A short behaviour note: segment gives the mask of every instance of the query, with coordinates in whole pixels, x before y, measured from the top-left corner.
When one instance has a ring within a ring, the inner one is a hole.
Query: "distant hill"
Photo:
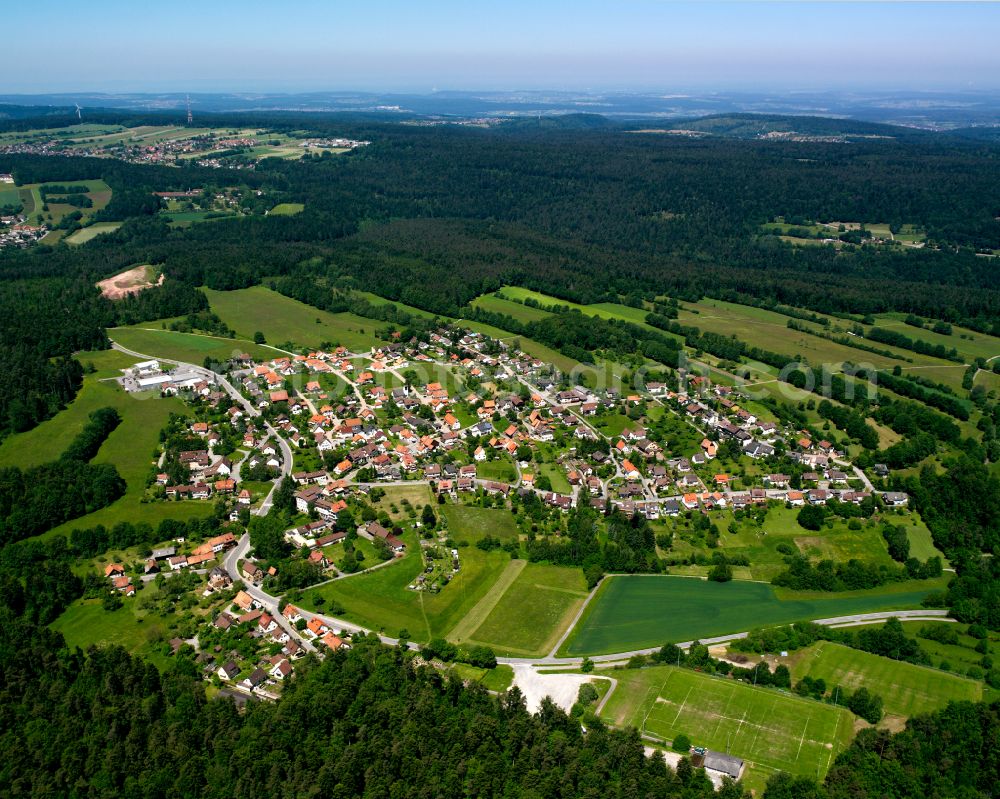
[[[744,139],[753,139],[767,136],[793,138],[797,136],[812,137],[859,138],[868,137],[908,138],[917,135],[927,135],[920,131],[893,125],[860,121],[852,119],[810,116],[773,115],[744,113],[711,115],[687,120],[671,120],[664,128],[671,131],[687,131],[706,135]],[[633,129],[651,129],[649,124],[629,126]]]

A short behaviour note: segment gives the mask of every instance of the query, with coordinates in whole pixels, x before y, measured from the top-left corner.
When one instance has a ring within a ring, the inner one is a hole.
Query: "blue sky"
[[[850,88],[893,89],[1000,88],[1000,3],[928,2],[712,2],[669,2],[665,0],[511,0],[501,1],[299,0],[291,4],[275,0],[173,0],[155,5],[144,0],[90,0],[84,3],[38,0],[4,8],[0,38],[0,92],[93,91],[359,90],[514,89],[632,90]]]

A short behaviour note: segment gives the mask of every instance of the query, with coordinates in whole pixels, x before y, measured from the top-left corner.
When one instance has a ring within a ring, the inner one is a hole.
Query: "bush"
[[[691,740],[687,735],[680,733],[674,737],[672,744],[672,748],[676,751],[683,753],[689,752],[691,748]]]

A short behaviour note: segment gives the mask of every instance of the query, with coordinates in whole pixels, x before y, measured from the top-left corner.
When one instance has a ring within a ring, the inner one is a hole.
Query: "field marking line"
[[[683,712],[689,697],[691,693],[694,689],[694,686],[690,686],[688,692],[679,709],[678,710],[673,723],[675,725]]]
[[[801,751],[805,738],[805,734],[808,727],[808,723],[811,717],[807,715],[805,722],[796,756],[795,760],[796,762],[800,759]]]
[[[714,735],[717,735],[722,724],[725,719],[730,704],[736,693],[734,690],[731,690],[721,715],[719,716]]]

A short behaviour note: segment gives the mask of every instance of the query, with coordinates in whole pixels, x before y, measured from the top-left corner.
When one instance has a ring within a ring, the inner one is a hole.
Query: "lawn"
[[[297,214],[302,212],[305,207],[303,203],[280,203],[270,210],[269,215],[282,216],[288,216]]]
[[[746,760],[743,784],[760,792],[769,777],[776,771],[821,778],[839,753],[848,746],[853,734],[853,715],[845,709],[736,681],[667,666],[646,669],[614,671],[618,683],[601,714],[606,720],[620,726],[635,726],[642,733],[668,742],[681,733],[689,736],[693,744],[736,755]]]
[[[796,682],[806,676],[824,679],[829,687],[836,685],[853,692],[862,686],[883,698],[885,714],[908,717],[941,709],[950,701],[979,701],[982,696],[982,683],[935,669],[894,660],[826,641],[820,641],[794,654],[789,660],[789,667]]]
[[[347,347],[355,351],[367,351],[379,341],[374,330],[386,323],[348,313],[329,313],[289,298],[262,286],[255,287],[226,292],[205,289],[212,310],[240,336],[250,339],[258,330],[264,334],[268,343],[280,346],[287,342],[303,348],[317,348],[324,342]]]
[[[488,645],[500,654],[529,657],[545,656],[554,647],[587,596],[586,582],[579,568],[528,563],[523,568],[469,638],[469,642]]]
[[[735,580],[728,583],[717,583],[699,579],[675,576],[614,576],[605,580],[562,649],[562,654],[573,656],[611,653],[657,647],[666,642],[681,642],[731,634],[762,626],[784,624],[796,621],[894,609],[918,607],[925,594],[940,587],[936,581],[926,581],[926,587],[914,589],[913,584],[899,584],[910,589],[905,591],[878,589],[848,594],[798,595],[788,592],[781,599],[769,584]]]
[[[458,504],[448,504],[438,508],[447,525],[450,536],[459,541],[468,541],[472,543],[488,535],[505,540],[517,539],[518,530],[512,514],[509,510],[503,509],[483,508]]]
[[[397,563],[368,573],[337,580],[307,592],[302,603],[305,608],[327,613],[330,600],[334,600],[345,608],[344,618],[372,629],[384,630],[393,636],[405,628],[413,641],[426,642],[432,638],[445,636],[489,590],[510,562],[509,554],[501,551],[485,552],[473,546],[460,549],[461,569],[454,579],[438,594],[407,589],[423,568],[416,535],[408,532],[403,535],[407,545],[407,555]],[[317,605],[320,598],[326,601]]]
[[[246,353],[257,359],[266,361],[283,354],[273,348],[259,346],[246,339],[232,339],[221,337],[179,332],[139,325],[130,327],[110,328],[108,332],[110,338],[124,347],[154,358],[163,358],[201,365],[206,358],[222,363],[238,353]]]
[[[477,475],[478,479],[498,481],[510,484],[513,484],[517,478],[517,473],[513,462],[508,456],[503,456],[495,460],[482,462],[476,464]]]
[[[448,670],[464,681],[481,683],[488,690],[500,693],[507,690],[513,682],[513,669],[506,665],[499,665],[492,669],[486,669],[456,662],[451,665]]]

